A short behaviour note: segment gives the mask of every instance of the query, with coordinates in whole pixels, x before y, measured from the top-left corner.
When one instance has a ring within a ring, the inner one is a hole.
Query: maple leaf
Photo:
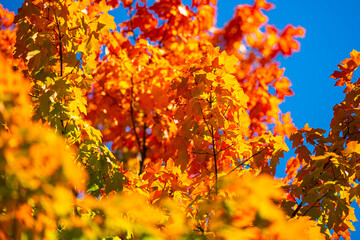
[[[348,155],[352,153],[355,153],[360,154],[360,144],[356,141],[352,141],[348,142],[346,146],[348,146],[341,152],[345,155]]]

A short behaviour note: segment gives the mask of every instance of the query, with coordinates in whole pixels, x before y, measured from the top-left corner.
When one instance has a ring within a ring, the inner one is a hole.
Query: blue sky
[[[300,52],[296,53],[291,58],[279,58],[282,67],[286,68],[285,75],[292,81],[292,88],[295,95],[286,99],[284,103],[280,106],[283,112],[290,111],[293,121],[298,128],[302,128],[307,123],[314,128],[322,128],[329,131],[329,125],[333,115],[332,109],[334,105],[341,102],[344,98],[343,89],[339,87],[334,87],[335,81],[329,77],[337,68],[337,64],[344,59],[349,57],[349,53],[354,49],[360,51],[360,1],[356,0],[345,0],[341,1],[335,0],[304,0],[300,1],[282,0],[273,0],[272,3],[275,4],[276,8],[265,13],[269,18],[269,23],[275,25],[278,29],[283,29],[287,24],[291,24],[295,26],[303,26],[306,30],[306,34],[305,38],[299,40],[301,44]],[[244,3],[252,3],[252,0],[218,0],[217,26],[221,27],[233,14],[234,9],[236,5]],[[23,2],[22,0],[0,0],[0,2],[4,7],[16,12]],[[356,234],[353,232],[352,239],[360,239],[360,233]],[[357,215],[360,220],[360,211],[357,207]],[[356,223],[355,227],[360,230],[360,223]]]

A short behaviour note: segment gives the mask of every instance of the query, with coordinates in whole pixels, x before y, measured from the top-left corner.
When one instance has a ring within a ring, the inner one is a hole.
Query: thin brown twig
[[[59,49],[60,67],[60,77],[63,77],[63,54],[62,43],[62,39],[63,35],[61,35],[60,25],[59,21],[57,17],[55,7],[54,9],[54,14],[56,23],[57,33],[55,29],[55,33],[59,39]],[[62,135],[65,135],[66,133],[66,127],[64,124],[64,120],[62,119],[60,119],[61,124],[62,128],[61,131]],[[65,100],[66,99],[62,98],[62,104],[65,105]]]
[[[222,152],[228,149],[234,145],[232,144],[230,144],[230,145],[224,148],[219,150],[216,154],[217,155]]]
[[[140,167],[139,174],[140,176],[143,171],[143,166],[145,161],[147,148],[146,145],[146,133],[147,125],[148,124],[144,123],[143,130],[142,147],[141,156]]]
[[[319,202],[327,195],[328,195],[329,192],[328,192],[326,193],[322,196],[322,197],[317,199],[306,211],[301,215],[304,216]]]
[[[304,199],[306,197],[306,193],[305,195],[303,198],[303,199],[297,207],[292,214],[290,218],[294,218],[300,210],[304,204],[305,204]],[[322,197],[318,198],[306,212],[301,215],[304,216],[305,216],[308,211],[310,211],[311,208],[315,206],[315,204],[322,200],[328,193],[329,192],[325,193]],[[336,180],[340,175],[341,177],[341,172],[339,175],[335,176],[334,177],[332,181]],[[312,188],[316,186],[317,184],[317,183],[311,187]]]
[[[193,151],[191,153],[199,155],[211,155],[212,157],[212,153],[205,152],[201,152]]]
[[[226,174],[227,175],[228,175],[234,171],[241,166],[242,166],[248,161],[252,158],[258,155],[266,149],[268,148],[266,146],[265,148],[256,153],[244,160],[233,168],[233,169]]]
[[[215,182],[216,194],[217,192],[217,162],[215,145],[215,141],[213,133],[214,130],[212,125],[207,122],[202,108],[201,105],[200,101],[198,99],[198,102],[203,119],[210,134],[212,139],[212,147],[213,151],[212,156],[214,157],[215,177]],[[209,126],[210,124],[211,128]]]
[[[130,103],[130,112],[132,125],[136,140],[137,143],[139,148],[140,153],[142,152],[141,143],[140,139],[136,130],[136,126],[134,116],[133,97],[134,98],[133,94],[134,90],[133,78],[131,77],[131,86]]]

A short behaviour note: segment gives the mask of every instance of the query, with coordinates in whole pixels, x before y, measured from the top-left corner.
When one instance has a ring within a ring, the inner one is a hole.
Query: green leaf
[[[93,192],[99,190],[100,189],[98,185],[95,183],[90,187],[89,187],[87,191],[85,192],[88,193]]]
[[[108,194],[112,191],[121,191],[123,188],[123,182],[124,184],[126,179],[125,176],[120,173],[119,171],[115,171],[115,172],[109,179],[105,180],[106,187],[105,188],[106,194]]]
[[[48,91],[43,94],[39,96],[39,103],[38,108],[40,116],[48,116],[50,111],[50,107],[52,104],[50,98],[53,94],[53,92],[52,91]]]

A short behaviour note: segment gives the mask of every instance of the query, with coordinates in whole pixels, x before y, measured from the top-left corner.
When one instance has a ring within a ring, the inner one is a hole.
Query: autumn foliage
[[[360,80],[354,79],[353,73],[360,64],[360,53],[354,50],[331,76],[339,86],[346,85],[344,101],[334,107],[334,117],[330,125],[331,132],[306,126],[298,131],[295,127],[289,113],[282,113],[278,105],[293,94],[290,83],[276,59],[279,55],[290,56],[299,49],[298,37],[304,37],[305,29],[289,25],[282,30],[270,25],[264,12],[275,7],[264,0],[255,0],[253,5],[238,5],[232,18],[223,28],[215,28],[216,0],[194,0],[187,6],[179,0],[137,1],[127,0],[25,0],[16,16],[0,6],[0,198],[1,202],[0,239],[285,239],[350,239],[350,230],[355,231],[352,224],[356,219],[351,203],[360,198],[360,130],[359,106]],[[117,26],[111,12],[119,7],[128,13]],[[280,179],[275,176],[280,161],[287,161],[286,176]],[[296,154],[288,160],[282,158],[289,149],[284,139],[289,137]]]

